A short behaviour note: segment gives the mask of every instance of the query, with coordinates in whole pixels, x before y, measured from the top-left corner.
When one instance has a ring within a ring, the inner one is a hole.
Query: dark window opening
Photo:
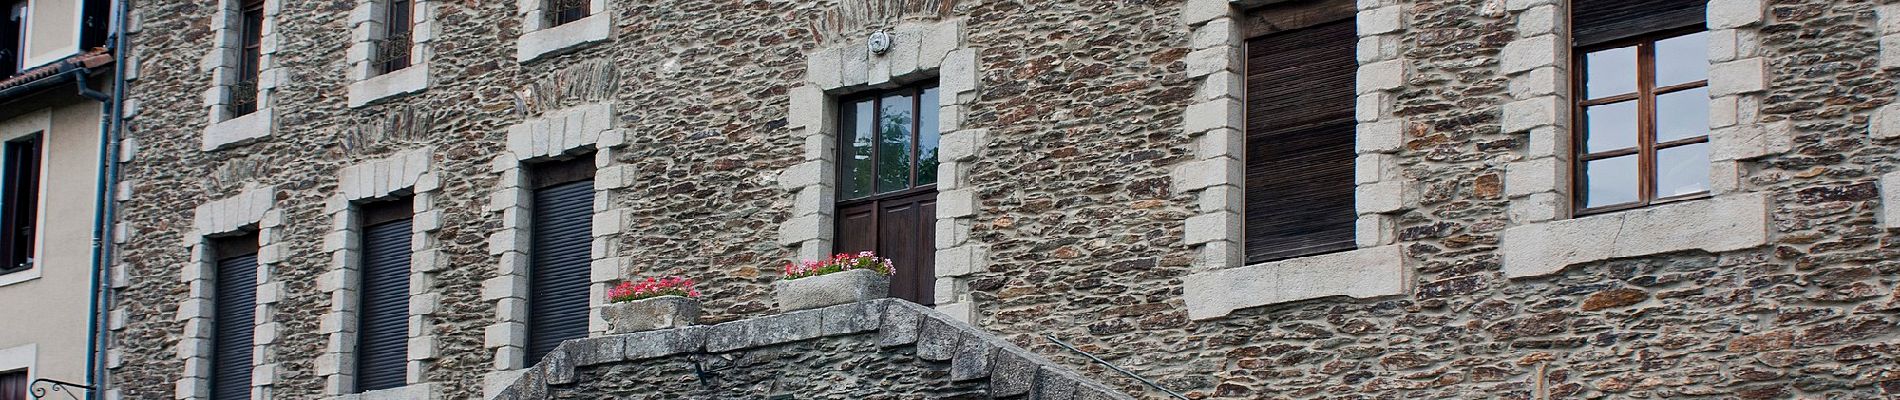
[[[248,0],[241,3],[237,30],[239,35],[239,58],[236,72],[237,76],[236,82],[230,90],[229,110],[232,117],[247,115],[257,111],[259,100],[259,90],[258,83],[261,72],[261,46],[265,15],[262,0]]]
[[[29,400],[28,392],[29,388],[29,371],[24,369],[10,371],[0,372],[0,400]]]
[[[0,41],[6,46],[0,49],[0,58],[4,58],[4,77],[9,77],[21,73],[25,67],[25,48],[28,37],[27,27],[28,9],[26,1],[16,1],[9,4],[6,10],[5,26],[0,26]]]
[[[1708,196],[1709,189],[1709,115],[1707,37],[1702,21],[1705,2],[1680,0],[1630,3],[1583,0],[1573,12],[1577,79],[1574,84],[1577,95],[1573,196],[1577,215],[1615,211]]]
[[[411,63],[412,32],[413,24],[412,14],[413,8],[409,0],[387,0],[383,23],[384,28],[383,37],[375,44],[376,56],[374,63],[378,74],[390,73],[409,67]]]
[[[210,378],[212,399],[249,399],[252,385],[254,332],[255,321],[258,238],[256,232],[242,236],[213,239],[211,243],[215,268],[212,294],[214,301],[212,370]]]
[[[839,120],[840,200],[838,207],[836,248],[842,252],[874,251],[881,256],[892,259],[897,271],[891,286],[891,296],[926,305],[934,305],[934,242],[939,133],[939,109],[938,88],[932,83],[848,98],[841,102]]]
[[[1357,35],[1352,17],[1271,33],[1247,41],[1244,212],[1245,260],[1248,264],[1355,249],[1355,85]]]
[[[546,17],[550,27],[562,25],[583,19],[591,14],[591,0],[548,0]]]
[[[407,383],[407,347],[412,223],[411,198],[404,197],[392,200],[364,204],[359,207],[361,215],[360,299],[358,311],[355,388],[357,393],[401,387]]]
[[[0,169],[0,204],[0,228],[5,234],[5,245],[0,247],[0,258],[6,263],[0,266],[0,273],[23,271],[33,267],[36,259],[37,218],[39,209],[42,135],[34,134],[27,137],[9,141],[4,144],[4,164]]]
[[[594,183],[594,158],[588,155],[571,160],[529,165],[529,187],[532,191],[529,258],[528,331],[527,355],[530,363],[537,361],[565,340],[586,337],[588,329]]]

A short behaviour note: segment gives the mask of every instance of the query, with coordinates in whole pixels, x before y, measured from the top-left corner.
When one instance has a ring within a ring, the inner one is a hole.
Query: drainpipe
[[[99,170],[95,190],[94,221],[92,237],[91,283],[92,297],[89,304],[88,349],[86,383],[89,388],[86,399],[97,400],[104,398],[106,370],[105,354],[109,311],[109,274],[112,249],[110,242],[117,209],[114,202],[119,164],[119,142],[124,129],[122,115],[125,96],[125,73],[129,40],[126,36],[127,18],[131,0],[115,0],[108,46],[114,56],[112,93],[109,98],[102,100],[107,110],[101,121],[99,156]],[[83,72],[78,79],[82,95],[90,97],[100,94],[86,86],[86,76]]]

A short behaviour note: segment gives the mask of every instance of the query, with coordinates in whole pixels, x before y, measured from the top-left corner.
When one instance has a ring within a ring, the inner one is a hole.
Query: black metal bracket
[[[45,378],[41,378],[33,380],[29,385],[33,399],[44,399],[52,393],[65,393],[70,399],[77,400],[81,398],[71,389],[83,389],[89,391],[95,390],[95,387]]]

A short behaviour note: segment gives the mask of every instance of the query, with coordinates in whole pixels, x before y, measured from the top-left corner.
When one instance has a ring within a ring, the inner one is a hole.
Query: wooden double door
[[[878,198],[841,204],[837,221],[837,251],[852,253],[869,250],[892,260],[897,269],[891,283],[891,296],[926,305],[934,305],[934,280],[936,193],[933,187]]]

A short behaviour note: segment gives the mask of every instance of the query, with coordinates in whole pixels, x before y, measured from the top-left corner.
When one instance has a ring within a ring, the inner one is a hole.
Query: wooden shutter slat
[[[566,340],[586,337],[588,326],[588,299],[590,278],[592,205],[594,199],[593,180],[582,180],[549,186],[534,191],[530,243],[529,336],[528,350],[529,362],[535,362]]]
[[[358,392],[402,387],[406,384],[408,293],[410,269],[411,219],[398,219],[366,227],[362,236],[362,288],[359,314],[356,381]]]
[[[1576,46],[1592,46],[1629,38],[1647,33],[1701,25],[1706,18],[1707,0],[1647,0],[1641,1],[1619,0],[1572,0],[1572,38]]]
[[[1247,152],[1245,236],[1246,262],[1253,263],[1354,248],[1354,118],[1357,37],[1353,20],[1349,19],[1263,36],[1249,41],[1247,77]]]

